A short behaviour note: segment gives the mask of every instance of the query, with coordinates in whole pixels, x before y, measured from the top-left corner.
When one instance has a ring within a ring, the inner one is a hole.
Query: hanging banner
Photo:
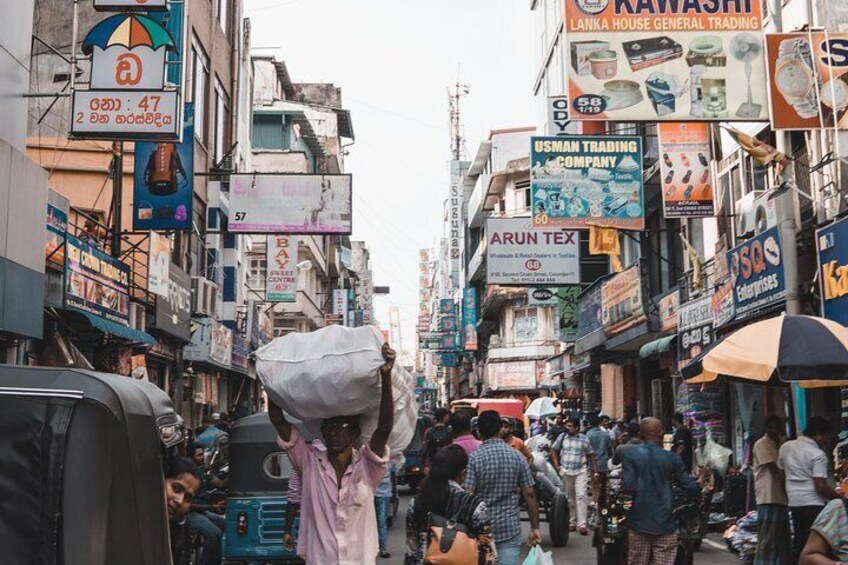
[[[226,367],[230,367],[232,362],[233,340],[233,331],[216,320],[212,320],[211,329],[211,340],[209,352],[209,358],[213,361]]]
[[[601,292],[602,304],[602,318],[604,330],[610,337],[645,321],[646,317],[643,301],[642,283],[640,267],[637,263],[603,283]]]
[[[734,286],[735,319],[744,319],[780,304],[785,298],[785,282],[779,233],[779,227],[774,227],[732,249],[728,255],[730,278]]]
[[[168,270],[169,277],[168,286],[169,290],[166,297],[157,297],[156,301],[155,320],[154,327],[176,338],[189,342],[191,338],[191,331],[190,327],[192,307],[191,277],[176,265],[171,263]]]
[[[475,288],[470,287],[463,290],[462,316],[463,324],[464,349],[467,351],[478,351],[477,321],[477,294]]]
[[[511,362],[489,362],[484,367],[484,381],[492,391],[512,390],[534,390],[537,386],[537,367],[535,361],[513,361]]]
[[[678,321],[678,363],[680,368],[685,367],[712,344],[713,335],[712,296],[705,296],[698,299],[680,305]]]
[[[712,158],[711,153],[709,123],[683,122],[679,123],[658,123],[658,131],[661,174],[661,188],[663,197],[664,213],[665,218],[684,218],[707,217],[715,215],[713,184],[710,165]]]
[[[286,234],[284,235],[275,235],[267,237],[266,260],[267,269],[266,274],[266,302],[284,302],[291,303],[296,302],[298,278],[297,262],[298,258],[298,237]]]
[[[129,325],[129,316],[130,304],[129,293],[130,267],[105,253],[70,235],[66,235],[65,292],[64,302],[66,307],[81,310],[124,325]]]
[[[795,130],[806,130],[820,128],[848,128],[848,32],[796,32],[771,34],[766,34],[767,61],[768,65],[772,124],[774,129]]]
[[[585,337],[603,328],[602,313],[602,295],[603,281],[596,281],[587,289],[581,293],[578,299],[579,318],[577,339]]]
[[[158,230],[188,230],[192,229],[194,130],[194,104],[186,104],[183,143],[135,143],[133,185],[133,229],[137,231]]]
[[[265,174],[230,175],[230,202],[229,231],[235,233],[283,233],[348,235],[352,232],[351,175]],[[354,271],[358,262],[354,256]]]
[[[713,120],[740,121],[767,120],[766,76],[763,63],[762,2],[749,0],[668,2],[655,0],[565,0],[564,34],[570,66],[568,89],[572,120],[652,121]]]
[[[539,228],[581,228],[591,224],[634,230],[644,230],[642,141],[640,137],[624,136],[583,136],[531,137],[531,186],[533,226]]]
[[[661,331],[666,332],[674,330],[678,327],[679,314],[679,290],[675,289],[659,299],[658,303],[659,311],[660,327]]]
[[[161,235],[155,232],[150,232],[148,275],[148,291],[160,297],[167,298],[169,293],[170,276],[169,273],[171,262],[171,240],[167,236]]]
[[[486,221],[486,235],[488,239],[486,250],[487,283],[507,285],[572,284],[580,282],[580,253],[578,232],[546,227],[534,228],[528,218],[491,218]]]
[[[848,220],[842,219],[818,230],[816,234],[818,257],[820,290],[823,317],[836,321],[848,327]]]
[[[572,285],[557,288],[559,340],[563,342],[571,343],[577,340],[580,318],[580,310],[578,304],[578,300],[582,290],[582,286],[578,285]]]

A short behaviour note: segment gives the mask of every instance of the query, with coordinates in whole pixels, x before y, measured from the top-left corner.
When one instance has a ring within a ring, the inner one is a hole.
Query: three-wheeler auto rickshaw
[[[83,565],[171,565],[167,508],[164,493],[163,457],[165,450],[183,439],[168,395],[153,385],[122,376],[71,369],[0,365],[0,546],[1,563]]]
[[[405,460],[403,467],[397,472],[397,480],[399,485],[407,485],[413,492],[417,492],[420,481],[424,478],[424,464],[423,460],[424,452],[424,444],[423,440],[425,431],[431,426],[432,420],[429,416],[423,415],[419,415],[416,424],[416,428],[413,437],[403,453]]]
[[[274,565],[300,563],[294,552],[285,550],[283,543],[287,501],[288,482],[293,468],[287,455],[277,444],[277,433],[267,413],[260,413],[237,420],[230,436],[230,466],[228,492],[226,506],[226,527],[223,544],[224,565]],[[297,428],[307,441],[312,439],[301,425]],[[297,539],[298,519],[294,520],[292,535]]]

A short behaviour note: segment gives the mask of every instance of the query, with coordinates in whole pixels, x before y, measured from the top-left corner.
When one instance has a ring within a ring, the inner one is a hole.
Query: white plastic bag
[[[529,552],[522,565],[554,565],[553,557],[551,552],[544,552],[539,545],[532,547]]]
[[[721,445],[714,441],[710,432],[708,430],[705,443],[699,455],[698,460],[718,472],[721,476],[725,476],[732,450]]]

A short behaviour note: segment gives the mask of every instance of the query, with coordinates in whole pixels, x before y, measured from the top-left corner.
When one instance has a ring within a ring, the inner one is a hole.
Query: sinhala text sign
[[[565,231],[553,228],[534,228],[528,218],[489,218],[486,227],[487,246],[486,250],[487,266],[487,283],[504,285],[573,284],[580,282],[580,260],[578,231]]]
[[[681,368],[687,365],[711,345],[712,341],[713,324],[712,301],[712,295],[707,295],[680,305],[678,313],[678,363]]]
[[[559,137],[531,137],[531,184],[533,221],[536,227],[579,228],[594,224],[634,230],[644,229],[643,185],[642,168],[642,141],[640,137],[616,136],[559,136]]]
[[[566,63],[569,67],[568,91],[572,119],[637,121],[720,120],[763,120],[768,119],[762,35],[762,3],[758,0],[565,0]]]

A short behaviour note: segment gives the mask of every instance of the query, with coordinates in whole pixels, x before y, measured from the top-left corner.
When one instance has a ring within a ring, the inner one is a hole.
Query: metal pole
[[[113,183],[113,213],[111,252],[113,257],[119,258],[121,251],[122,199],[123,169],[123,141],[118,141],[113,144],[114,153],[112,165]]]

